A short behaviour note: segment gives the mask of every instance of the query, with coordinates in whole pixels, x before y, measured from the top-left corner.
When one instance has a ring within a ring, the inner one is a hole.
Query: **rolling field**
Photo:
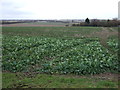
[[[66,23],[56,22],[32,22],[30,23],[23,23],[9,24],[4,24],[1,26],[10,27],[30,27],[30,26],[34,27],[38,26],[39,27],[63,27],[67,24]]]
[[[3,43],[2,51],[3,55],[2,65],[3,75],[3,86],[4,88],[11,87],[15,88],[17,87],[26,88],[30,87],[45,88],[58,88],[69,88],[67,87],[76,88],[117,88],[118,86],[118,53],[117,55],[118,49],[118,33],[117,28],[93,27],[3,27],[2,29],[3,39],[2,43]]]

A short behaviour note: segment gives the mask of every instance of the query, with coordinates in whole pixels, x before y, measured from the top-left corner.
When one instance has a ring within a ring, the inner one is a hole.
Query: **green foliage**
[[[40,74],[34,75],[36,76],[31,78],[27,76],[26,76],[22,73],[3,73],[2,87],[4,88],[118,88],[118,83],[117,81],[107,80],[101,80],[100,77],[96,78],[97,77],[91,78],[86,76],[82,77],[76,76],[78,77],[71,75],[73,76],[69,75],[62,76],[58,75],[52,75]],[[60,89],[56,89],[58,90]]]
[[[30,36],[43,36],[52,37],[56,37],[54,38],[61,37],[59,38],[66,37],[64,38],[69,37],[77,37],[74,35],[79,34],[81,35],[79,36],[81,36],[95,32],[101,31],[101,28],[97,27],[2,27],[2,34],[4,35],[11,36],[15,35],[14,36],[20,35],[18,36],[27,36],[25,37]]]
[[[3,65],[2,63],[3,70],[5,70],[13,72],[19,72],[23,71],[26,72],[32,66],[34,66],[34,70],[43,73],[48,73],[52,74],[56,73],[63,74],[79,74],[77,75],[86,74],[94,74],[98,73],[107,72],[117,71],[118,69],[117,64],[118,66],[117,58],[116,56],[109,53],[107,49],[104,48],[100,45],[99,40],[98,38],[79,38],[77,39],[73,38],[65,39],[61,38],[43,37],[31,37],[13,36],[3,36]]]
[[[87,18],[86,17],[85,23],[89,24],[90,22],[91,21]]]
[[[107,43],[110,48],[116,52],[118,52],[119,49],[118,44],[118,37],[117,39],[111,38],[110,38]]]
[[[98,38],[86,38],[82,37],[82,38],[79,37],[75,38],[75,35],[79,33],[80,35],[84,35],[86,34],[88,35],[93,32],[99,31],[102,29],[98,27],[3,27],[2,34],[3,32],[2,51],[2,68],[3,71],[2,76],[2,81],[3,88],[109,88],[118,87],[118,82],[116,81],[106,80],[102,80],[106,78],[103,78],[98,75],[97,79],[95,75],[92,80],[88,75],[86,76],[87,78],[80,76],[79,78],[79,75],[87,74],[92,74],[106,72],[117,72],[118,68],[117,56],[110,53],[107,49],[100,45],[99,40]],[[35,74],[39,72],[43,73],[47,73],[47,74]],[[58,75],[60,74],[69,74],[67,75]],[[114,42],[112,41],[108,41],[109,43]],[[48,73],[50,74],[55,74],[53,75],[48,75]],[[112,46],[116,47],[116,44]],[[10,73],[12,72],[17,72],[15,73]],[[4,72],[4,71],[4,70],[8,72]],[[74,74],[78,74],[77,76]],[[109,76],[108,79],[110,79]],[[26,73],[21,73],[24,72]]]
[[[60,54],[58,58],[53,60],[54,61],[48,62],[49,63],[43,65],[44,69],[43,67],[42,72],[53,74],[54,73],[67,74],[71,74],[71,73],[79,75],[92,74],[96,74],[106,72],[111,72],[116,71],[117,73],[118,67],[118,61],[117,57],[111,54],[110,55],[108,51],[106,50],[108,49],[103,48],[98,41],[93,41],[95,42],[91,42],[87,44],[82,44],[78,46],[71,49],[72,50],[65,51],[65,52]]]

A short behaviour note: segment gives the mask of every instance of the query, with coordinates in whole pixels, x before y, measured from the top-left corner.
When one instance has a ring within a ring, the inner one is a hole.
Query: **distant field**
[[[20,27],[18,26],[23,27],[31,27],[29,26],[34,27],[63,27],[67,24],[69,23],[65,23],[55,22],[32,22],[34,23],[30,22],[32,23],[23,23],[9,24],[4,24],[1,26],[12,27]]]
[[[3,35],[3,48],[2,46],[3,54],[3,62],[2,60],[3,66],[2,64],[3,70],[3,87],[23,87],[21,88],[29,87],[42,88],[40,87],[49,88],[58,88],[62,88],[63,85],[65,89],[70,87],[73,88],[108,88],[112,87],[117,88],[118,86],[117,75],[118,77],[118,54],[117,56],[118,48],[118,33],[117,28],[111,27],[56,27],[34,27],[30,26],[28,27],[3,27],[2,31]],[[93,76],[93,78],[88,78],[88,76]],[[65,82],[63,83],[61,85],[61,82]],[[60,78],[56,77],[59,76]],[[66,78],[69,77],[71,78]],[[80,78],[75,78],[78,77]],[[101,78],[103,77],[104,79]]]
[[[68,23],[56,22],[35,22],[31,23],[21,23],[24,24],[29,24],[42,25],[66,25]]]
[[[93,32],[97,32],[101,31],[101,28],[95,27],[3,27],[3,36],[4,34],[7,35],[5,34],[10,35],[22,35],[26,36],[24,35],[31,36],[47,36],[58,37],[62,37],[60,36],[65,37],[79,37],[79,35],[81,36],[92,33]]]

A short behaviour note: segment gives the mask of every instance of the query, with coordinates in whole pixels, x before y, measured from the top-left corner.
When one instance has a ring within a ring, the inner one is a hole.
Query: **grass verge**
[[[23,75],[25,74],[21,73],[10,73],[8,72],[6,73],[7,72],[3,73],[3,88],[118,88],[118,81],[103,79],[96,77],[98,78],[92,78],[85,76],[75,76],[67,75],[63,76],[57,75],[50,75],[42,74],[38,74],[34,77],[27,77]]]

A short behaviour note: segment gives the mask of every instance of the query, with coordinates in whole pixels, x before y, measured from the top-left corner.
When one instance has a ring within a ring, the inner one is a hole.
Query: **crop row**
[[[34,66],[35,66],[35,70],[42,73],[49,73],[53,74],[56,73],[65,74],[69,73],[80,74],[92,74],[104,72],[109,71],[115,71],[118,69],[117,64],[118,66],[117,60],[117,56],[110,54],[108,50],[101,46],[98,39],[96,38],[89,38],[73,39],[75,38],[69,39],[62,39],[43,37],[29,37],[11,36],[12,37],[3,36],[3,48],[2,46],[3,54],[3,65],[2,63],[3,70],[5,70],[13,72],[27,71],[29,67]]]
[[[84,42],[83,41],[82,39],[78,39],[76,40],[72,39],[68,40],[59,39],[51,38],[45,38],[39,37],[41,38],[36,37],[32,38],[33,37],[19,37],[21,36],[8,37],[4,36],[6,37],[3,37],[3,49],[2,47],[3,53],[3,69],[6,70],[13,71],[13,72],[25,70],[23,69],[27,68],[25,67],[30,65],[33,64],[31,65],[38,63],[42,63],[46,60],[50,60],[56,56],[56,54],[58,54],[62,52],[66,49],[68,49],[78,45],[90,41],[86,39],[86,41],[84,39]]]
[[[54,73],[67,74],[71,74],[71,73],[80,75],[83,74],[94,74],[106,72],[113,72],[118,70],[118,61],[117,56],[110,54],[108,50],[102,47],[98,41],[94,41],[96,42],[92,42],[87,44],[80,45],[76,47],[74,47],[74,48],[64,52],[65,53],[60,54],[59,57],[45,64],[43,64],[43,68],[39,70],[41,71],[40,72],[48,73],[52,74]]]

